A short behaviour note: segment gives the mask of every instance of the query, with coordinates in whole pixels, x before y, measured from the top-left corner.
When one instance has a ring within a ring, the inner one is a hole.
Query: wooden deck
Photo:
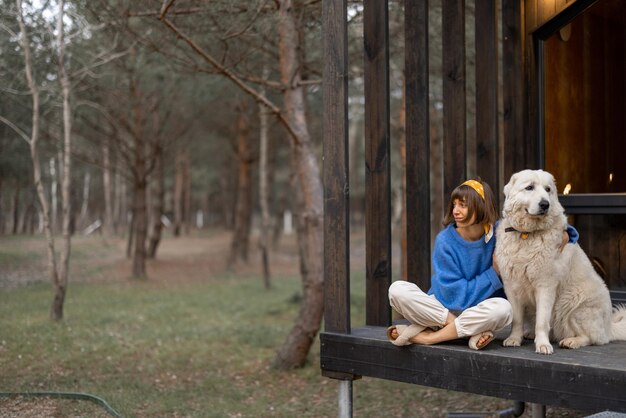
[[[325,332],[321,334],[321,367],[324,374],[335,377],[343,373],[356,376],[367,376],[527,402],[556,406],[591,412],[606,411],[626,412],[626,342],[615,342],[602,346],[595,346],[572,350],[555,347],[555,352],[551,357],[534,353],[534,342],[527,340],[520,348],[505,348],[500,344],[509,331],[499,333],[491,344],[481,351],[470,350],[462,340],[431,346],[412,345],[405,347],[397,347],[387,341],[385,327],[366,326],[354,329],[350,335]]]

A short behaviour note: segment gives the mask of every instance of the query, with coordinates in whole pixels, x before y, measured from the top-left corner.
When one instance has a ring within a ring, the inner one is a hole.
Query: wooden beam
[[[443,118],[444,180],[444,201],[446,201],[452,190],[465,180],[467,173],[466,154],[467,150],[465,125],[466,121],[465,53],[465,0],[442,0],[442,23],[443,33],[442,52],[443,86]]]
[[[476,2],[475,9],[476,90],[476,170],[478,175],[490,185],[498,199],[500,195],[498,131],[498,71],[497,36],[496,0],[485,0]]]
[[[502,59],[503,93],[503,178],[507,181],[513,173],[519,171],[524,163],[524,154],[523,150],[524,132],[523,122],[525,101],[523,96],[522,57],[523,40],[521,10],[521,0],[505,1],[502,6],[502,22],[503,54]]]
[[[387,296],[388,288],[391,283],[391,187],[390,182],[389,69],[388,0],[364,0],[363,23],[364,27],[365,121],[366,206],[366,323],[370,325],[389,325],[391,321],[391,313]]]
[[[349,240],[349,195],[348,132],[348,66],[347,43],[347,0],[325,0],[322,5],[323,45],[324,62],[323,95],[324,112],[323,121],[323,152],[324,156],[323,169],[324,195],[324,277],[325,329],[329,331],[350,333]]]
[[[407,268],[407,278],[425,291],[430,288],[430,243],[431,239],[430,222],[431,207],[430,200],[430,133],[429,110],[429,67],[428,44],[428,0],[412,0],[405,3],[405,48],[406,106],[406,168]]]
[[[541,17],[539,0],[523,1],[523,6],[524,20],[520,20],[524,26],[520,26],[523,58],[522,65],[522,73],[524,90],[523,92],[524,104],[523,109],[524,111],[522,124],[524,136],[521,143],[515,145],[518,147],[515,151],[521,153],[521,158],[516,159],[514,163],[514,172],[527,168],[534,169],[540,168],[539,157],[536,152],[537,148],[538,120],[538,111],[539,103],[537,83],[538,83],[536,68],[537,63],[532,31],[536,28],[537,20]]]

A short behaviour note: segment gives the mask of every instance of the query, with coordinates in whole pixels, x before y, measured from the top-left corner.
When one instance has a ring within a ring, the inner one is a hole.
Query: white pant
[[[418,286],[411,282],[401,280],[393,283],[389,289],[389,297],[390,305],[400,314],[412,324],[435,328],[440,328],[445,325],[449,310],[438,301],[434,295],[426,295]],[[511,323],[512,317],[512,311],[510,303],[506,299],[497,297],[487,299],[475,306],[469,308],[460,313],[455,320],[455,324],[458,337],[469,337],[487,331],[498,331]]]

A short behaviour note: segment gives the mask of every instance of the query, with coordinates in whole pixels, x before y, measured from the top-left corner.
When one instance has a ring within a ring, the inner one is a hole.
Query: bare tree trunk
[[[252,212],[252,162],[250,142],[250,130],[249,121],[247,113],[248,109],[246,104],[243,102],[238,106],[237,141],[238,173],[237,196],[234,221],[235,225],[228,262],[228,266],[231,267],[239,260],[246,262],[248,259],[248,255],[250,228]]]
[[[102,146],[103,160],[103,180],[104,198],[105,208],[104,215],[103,230],[106,235],[113,235],[115,232],[113,209],[112,177],[111,172],[110,145],[108,141],[104,141]]]
[[[176,156],[175,169],[174,196],[174,236],[179,236],[182,232],[189,234],[190,210],[191,196],[190,161],[189,151],[186,149],[180,149]]]
[[[58,215],[57,211],[58,207],[58,186],[56,165],[54,157],[51,157],[49,163],[49,167],[51,183],[50,189],[51,209],[51,215],[50,219],[52,232],[57,230],[57,225]]]
[[[60,211],[61,213],[60,217],[59,217],[57,208],[51,209],[54,214],[55,218],[51,220],[51,224],[53,233],[58,232],[62,232],[62,194],[62,190],[64,162],[63,146],[57,146],[57,179],[55,179],[61,189],[60,191],[61,195],[60,199],[61,199],[60,205],[61,205]],[[58,208],[59,203],[56,201],[54,203]],[[59,138],[59,142],[61,141]]]
[[[297,137],[292,146],[292,160],[297,180],[297,189],[302,197],[298,215],[303,225],[299,229],[298,238],[301,261],[301,273],[303,284],[303,301],[294,325],[273,361],[272,366],[279,369],[286,369],[303,366],[313,341],[319,330],[323,313],[323,270],[322,266],[323,252],[323,195],[319,170],[308,130],[305,114],[304,90],[301,84],[300,63],[298,53],[299,47],[297,25],[291,0],[279,0],[279,14],[278,25],[281,80],[285,87],[283,96],[285,115]]]
[[[132,269],[132,275],[136,278],[146,278],[146,273],[145,265],[146,259],[146,253],[145,244],[147,232],[146,223],[146,184],[145,180],[135,179],[134,189],[133,210],[133,233],[134,245]],[[135,159],[135,164],[138,164],[138,159]],[[136,165],[135,169],[139,169],[139,167]],[[139,164],[145,164],[145,160],[143,162]],[[145,170],[145,166],[140,169]]]
[[[129,220],[128,227],[128,233],[126,249],[126,258],[130,259],[133,255],[133,244],[135,236],[134,227],[134,215],[132,211],[131,210],[130,222]]]
[[[155,164],[154,179],[152,183],[151,221],[152,225],[150,233],[147,253],[147,257],[152,259],[156,257],[156,252],[161,239],[162,229],[162,225],[161,218],[163,214],[164,200],[164,179],[163,156],[162,146],[156,143],[154,152]]]
[[[3,198],[6,193],[6,188],[4,188],[5,185],[2,178],[0,178],[0,235],[4,235],[5,233],[6,224],[5,215],[6,212],[4,198]]]
[[[50,222],[50,211],[47,199],[45,195],[41,174],[39,151],[40,109],[40,103],[39,90],[34,79],[29,40],[23,16],[21,0],[16,0],[16,4],[18,13],[18,21],[21,33],[20,43],[24,52],[25,70],[27,81],[32,98],[32,111],[31,134],[29,141],[31,157],[33,164],[33,171],[34,183],[42,210],[42,215],[44,219],[44,228],[47,240],[48,267],[51,283],[55,291],[55,301],[56,303],[57,289],[60,285],[55,254],[55,245]],[[52,319],[61,319],[53,316]]]
[[[138,88],[135,80],[131,84],[131,93],[135,99],[134,102],[134,119],[133,123],[134,129],[134,164],[133,168],[134,172],[133,216],[134,246],[132,269],[132,275],[136,278],[146,278],[146,273],[145,265],[146,261],[146,252],[145,245],[147,233],[146,208],[146,199],[147,177],[146,168],[145,145],[142,126],[143,122],[143,118]]]
[[[19,217],[20,195],[20,189],[19,184],[16,184],[12,201],[12,226],[11,231],[13,235],[16,235],[19,231],[18,227],[19,223]]]
[[[71,251],[71,232],[70,228],[71,210],[71,153],[72,149],[71,132],[72,126],[70,100],[70,83],[65,66],[65,45],[63,21],[64,11],[64,0],[59,0],[59,13],[57,23],[57,32],[59,76],[61,86],[63,101],[63,132],[64,136],[63,159],[62,196],[62,230],[63,238],[60,257],[61,261],[59,267],[58,281],[55,285],[55,294],[51,310],[51,315],[52,319],[59,320],[63,318],[63,310],[68,281],[69,269],[69,262]]]
[[[184,158],[183,151],[179,150],[176,156],[175,167],[174,195],[173,226],[173,235],[176,237],[180,236],[183,219],[183,205],[184,183]]]
[[[84,175],[82,199],[81,208],[79,215],[78,222],[78,227],[82,228],[86,226],[89,207],[90,180],[90,174],[87,170]]]
[[[189,235],[190,229],[189,231],[191,220],[191,161],[189,151],[190,150],[186,149],[185,154],[183,174],[183,212],[182,210],[183,218],[183,227],[185,235]]]
[[[25,209],[23,212],[21,225],[22,225],[21,233],[26,234],[33,235],[35,231],[36,227],[37,215],[37,211],[36,207],[34,203],[29,196],[29,200],[27,206],[26,204]]]
[[[260,125],[259,176],[259,196],[262,215],[261,224],[260,245],[263,269],[263,281],[266,289],[271,288],[271,281],[269,255],[269,243],[270,219],[268,195],[268,115],[264,106],[260,104],[258,105]],[[267,78],[268,69],[264,69],[264,78]]]
[[[236,193],[232,192],[237,188],[234,185],[233,177],[236,177],[234,164],[232,158],[224,158],[220,167],[221,173],[219,183],[220,181],[220,198],[218,199],[221,204],[221,212],[223,220],[222,224],[227,229],[234,229],[234,216],[232,208],[236,206]]]
[[[128,190],[127,183],[124,179],[122,173],[123,168],[121,160],[118,157],[114,177],[115,181],[114,194],[115,198],[114,199],[114,227],[117,233],[120,233],[124,227],[128,227],[130,232],[130,228],[128,216]]]

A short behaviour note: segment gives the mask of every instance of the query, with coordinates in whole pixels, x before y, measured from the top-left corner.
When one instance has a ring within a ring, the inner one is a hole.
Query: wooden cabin
[[[431,178],[429,105],[428,0],[408,0],[404,2],[405,37],[407,277],[424,289],[430,288],[431,218],[441,219],[442,213],[433,213],[433,207],[471,174],[478,174],[499,192],[513,172],[526,168],[542,168],[554,174],[571,224],[581,232],[580,243],[608,284],[615,302],[626,302],[626,2],[619,0],[475,0],[475,121],[467,124],[465,24],[467,16],[464,0],[442,0],[443,175]],[[321,366],[323,375],[340,380],[340,413],[351,416],[351,382],[362,375],[480,394],[542,405],[552,405],[593,412],[606,410],[626,412],[626,342],[573,350],[558,349],[551,357],[536,354],[532,343],[514,349],[501,347],[497,341],[482,351],[473,351],[459,343],[424,346],[395,347],[386,340],[385,329],[393,320],[386,293],[392,281],[390,157],[390,118],[388,1],[363,0],[363,24],[365,76],[366,286],[366,326],[352,328],[350,316],[350,183],[348,167],[348,107],[347,0],[323,0],[324,83],[325,321],[321,341]],[[475,152],[467,153],[467,126],[476,126]],[[468,155],[475,155],[476,173],[468,173]]]

